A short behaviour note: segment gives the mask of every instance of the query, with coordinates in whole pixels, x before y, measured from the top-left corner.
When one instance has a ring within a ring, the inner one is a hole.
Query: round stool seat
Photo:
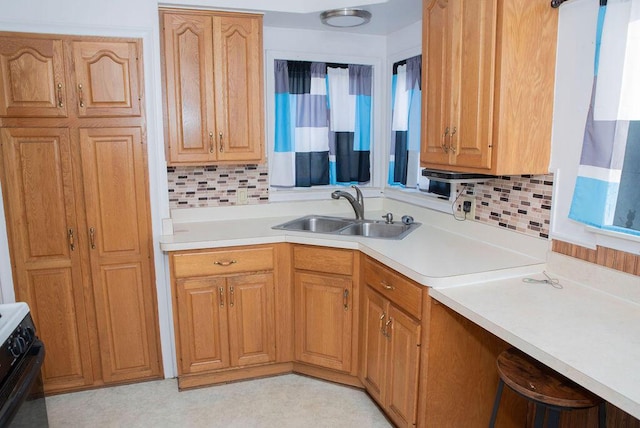
[[[557,428],[560,424],[560,412],[568,410],[589,408],[598,406],[598,426],[602,428],[606,427],[606,404],[604,400],[578,385],[572,381],[515,348],[511,348],[502,352],[497,359],[497,369],[499,376],[499,381],[489,426],[491,428],[495,426],[503,388],[505,384],[517,393],[527,399],[534,408],[533,423],[533,428],[541,428],[545,425],[551,428]]]
[[[546,366],[528,356],[519,350],[513,348],[502,352],[497,359],[497,368],[500,377],[509,387],[525,397],[542,403],[559,407],[576,409],[594,407],[601,403],[602,399]]]

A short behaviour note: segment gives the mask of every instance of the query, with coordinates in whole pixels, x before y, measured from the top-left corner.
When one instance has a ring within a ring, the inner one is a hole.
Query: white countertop
[[[472,285],[431,290],[431,296],[482,327],[637,418],[640,418],[640,278],[553,253],[549,265],[550,276],[559,279],[563,289],[557,289],[548,284],[525,284],[521,278],[513,278]],[[538,274],[532,277],[543,279],[543,275]]]
[[[367,210],[367,218],[378,219],[387,211],[392,211],[397,219],[406,213],[411,215],[422,225],[401,240],[390,240],[293,231],[275,230],[271,227],[306,214],[324,214],[322,207],[315,207],[313,212],[290,210],[288,215],[234,219],[225,217],[215,221],[173,221],[173,235],[161,236],[161,250],[170,251],[285,242],[356,249],[372,257],[421,284],[433,287],[441,287],[485,281],[489,279],[517,276],[542,271],[548,244],[545,240],[523,236],[514,238],[515,233],[473,222],[457,222],[448,215],[385,200],[385,206],[373,204],[373,210]],[[331,214],[350,218],[353,213],[343,212]]]

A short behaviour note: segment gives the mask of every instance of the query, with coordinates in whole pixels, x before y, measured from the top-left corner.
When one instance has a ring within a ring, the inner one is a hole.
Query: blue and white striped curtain
[[[640,132],[640,0],[610,0],[601,2],[597,24],[593,90],[584,135],[580,163],[569,218],[595,227],[635,234],[640,234],[637,230],[630,230],[628,215],[635,216],[635,210],[628,210],[626,201],[619,200],[623,170],[627,173],[635,172],[636,177],[640,178],[640,167],[632,164],[632,156],[625,156],[625,152],[639,154]],[[626,185],[631,185],[637,189],[640,182],[635,179],[628,181]],[[623,200],[630,193],[625,190]]]
[[[363,183],[370,181],[372,67],[361,65],[337,65],[315,62],[276,60],[274,65],[275,75],[275,142],[270,181],[272,186],[285,187],[309,187],[319,185],[329,185]]]
[[[416,188],[419,176],[420,152],[421,113],[421,70],[422,56],[419,55],[393,65],[392,90],[392,123],[388,183],[392,185],[397,185],[412,188]]]

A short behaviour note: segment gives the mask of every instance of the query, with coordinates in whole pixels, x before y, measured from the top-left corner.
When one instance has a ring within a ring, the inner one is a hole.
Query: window
[[[366,65],[284,60],[276,59],[274,63],[275,94],[274,133],[274,144],[270,178],[271,186],[288,188],[369,183],[371,176],[371,158],[372,86],[372,65]]]
[[[601,5],[597,22],[593,91],[585,128],[581,158],[569,218],[598,228],[640,236],[640,127],[640,38],[640,0],[622,1],[609,0],[608,4]]]

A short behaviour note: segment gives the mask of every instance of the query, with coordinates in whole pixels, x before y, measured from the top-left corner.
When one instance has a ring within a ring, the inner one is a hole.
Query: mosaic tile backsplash
[[[246,204],[251,205],[268,202],[268,165],[225,165],[203,166],[176,166],[167,168],[170,209],[186,208],[238,205],[238,189],[243,188],[247,189],[247,200]]]
[[[468,184],[466,188],[462,185],[457,189],[467,195],[474,195],[476,200],[475,215],[475,221],[494,225],[532,236],[548,238],[550,222],[553,182],[553,174],[539,175],[507,176],[494,179],[484,183]]]
[[[551,209],[553,174],[548,175],[500,177],[483,183],[469,184],[464,188],[460,184],[457,190],[467,195],[474,195],[476,200],[475,221],[502,227],[532,236],[548,238]],[[247,188],[247,204],[268,203],[269,186],[268,181],[268,165],[230,165],[168,167],[168,180],[170,209],[238,205],[238,188]]]

